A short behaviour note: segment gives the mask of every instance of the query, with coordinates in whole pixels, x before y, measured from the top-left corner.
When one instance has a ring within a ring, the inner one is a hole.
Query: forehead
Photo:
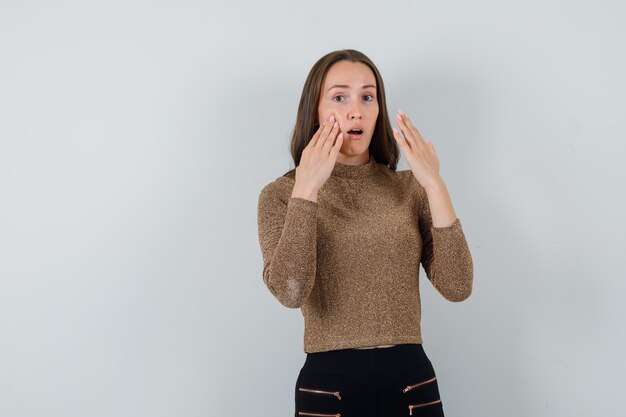
[[[373,72],[369,66],[360,62],[351,62],[344,60],[336,63],[329,68],[324,81],[324,87],[327,88],[332,85],[338,84],[349,85],[354,88],[358,87],[359,88],[363,85],[371,84],[376,85],[376,79]]]

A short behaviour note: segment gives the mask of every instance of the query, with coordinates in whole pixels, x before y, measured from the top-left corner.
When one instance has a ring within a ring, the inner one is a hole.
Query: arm
[[[422,239],[422,255],[421,262],[428,278],[446,300],[458,302],[467,299],[472,292],[473,280],[473,263],[470,251],[459,220],[454,213],[447,190],[443,181],[439,181],[425,189],[414,179],[418,189],[419,228]]]
[[[310,293],[314,285],[316,272],[317,252],[317,227],[316,218],[317,202],[303,198],[284,195],[278,192],[276,183],[270,183],[261,190],[258,202],[258,232],[260,245],[263,257],[263,280],[269,290],[282,305],[291,308],[297,308],[302,305]]]

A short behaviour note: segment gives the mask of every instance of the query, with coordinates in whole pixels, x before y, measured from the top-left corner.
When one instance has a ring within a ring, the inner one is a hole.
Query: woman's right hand
[[[343,142],[343,133],[338,134],[339,130],[339,126],[332,114],[329,119],[324,121],[320,126],[307,145],[303,150],[299,164],[296,168],[296,181],[292,193],[292,197],[298,197],[308,199],[317,202],[317,193],[329,177],[335,165],[336,159]]]

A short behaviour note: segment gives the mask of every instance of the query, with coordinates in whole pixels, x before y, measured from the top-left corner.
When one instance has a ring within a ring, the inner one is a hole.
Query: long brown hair
[[[303,88],[291,141],[290,150],[295,166],[299,165],[303,149],[305,148],[319,127],[319,122],[317,118],[319,100],[325,77],[330,67],[339,61],[346,60],[350,62],[360,62],[368,66],[372,71],[376,80],[379,111],[374,132],[369,147],[369,154],[373,156],[377,163],[382,163],[395,171],[399,158],[399,150],[393,135],[392,129],[387,111],[385,91],[382,76],[373,62],[364,53],[351,49],[332,51],[320,58],[313,66],[308,75]],[[295,175],[295,168],[282,176]]]

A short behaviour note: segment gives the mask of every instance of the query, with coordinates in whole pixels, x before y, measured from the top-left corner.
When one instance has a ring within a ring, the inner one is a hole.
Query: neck
[[[369,162],[370,158],[369,151],[359,155],[346,155],[339,152],[337,156],[336,162],[347,165],[363,165]]]
[[[364,162],[359,164],[347,162],[340,162],[338,158],[335,164],[331,175],[337,177],[341,177],[350,179],[363,178],[375,174],[377,171],[377,163],[374,157],[370,155],[366,155],[369,159]]]

